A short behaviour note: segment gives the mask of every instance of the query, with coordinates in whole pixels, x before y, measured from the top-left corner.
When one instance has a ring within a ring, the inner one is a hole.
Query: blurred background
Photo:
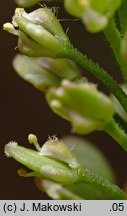
[[[14,0],[1,1],[0,12],[0,27],[1,25],[0,34],[0,51],[1,55],[0,68],[1,66],[0,75],[0,129],[0,165],[1,169],[0,184],[0,199],[49,199],[37,189],[34,184],[33,178],[22,178],[17,175],[17,170],[23,166],[12,159],[8,159],[4,154],[4,145],[13,140],[24,146],[29,147],[27,137],[29,133],[33,133],[37,135],[40,143],[43,144],[49,135],[55,134],[60,138],[66,135],[71,135],[71,129],[70,124],[53,113],[49,108],[45,100],[44,95],[29,84],[21,79],[14,71],[12,67],[12,60],[17,52],[15,48],[17,41],[16,37],[3,31],[2,28],[3,23],[10,21],[14,13],[15,8],[17,7]],[[58,3],[59,10],[58,17],[65,20],[61,21],[61,22],[65,30],[69,29],[68,34],[75,47],[84,53],[85,53],[94,60],[99,63],[112,74],[116,80],[121,81],[120,72],[103,38],[101,34],[89,34],[85,29],[81,22],[68,15],[64,10],[63,6]],[[127,155],[107,134],[100,132],[96,132],[84,137],[86,138],[94,143],[103,153],[110,163],[117,177],[117,182],[119,186],[123,187],[127,180],[127,173],[125,169],[127,161]],[[108,92],[97,80],[86,71],[84,71],[85,77],[86,75],[91,82],[98,83],[98,88],[108,93]],[[48,3],[50,7],[54,4]]]

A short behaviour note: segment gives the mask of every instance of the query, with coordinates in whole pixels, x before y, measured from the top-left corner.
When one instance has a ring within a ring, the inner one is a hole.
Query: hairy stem
[[[127,134],[125,132],[120,126],[113,118],[112,121],[107,124],[104,129],[106,133],[108,133],[112,138],[113,136],[113,139],[117,141],[124,150],[127,151]]]
[[[115,96],[121,104],[126,112],[127,112],[127,96],[123,90],[120,87],[114,79],[108,74],[106,70],[105,70],[97,64],[95,63],[90,59],[88,59],[86,55],[84,55],[77,50],[75,49],[73,49],[68,52],[67,57],[73,60],[83,67],[89,71],[101,81]]]
[[[111,199],[117,199],[122,200],[120,199],[126,200],[127,198],[127,194],[123,192],[120,188],[115,185],[111,183],[107,180],[102,177],[97,175],[86,169],[84,170],[81,169],[80,174],[81,182],[90,184],[99,188],[106,193],[110,194]]]
[[[109,24],[105,30],[103,32],[110,46],[111,47],[114,54],[115,58],[117,62],[120,67],[124,80],[127,81],[127,62],[126,62],[121,58],[120,53],[121,37],[119,30],[118,30],[114,21],[114,19],[110,20]]]
[[[89,184],[95,186],[99,188],[110,196],[111,199],[127,199],[127,194],[125,193],[119,188],[111,183],[106,179],[97,175],[86,168],[82,168],[79,164],[78,167],[71,167],[67,164],[60,161],[61,160],[56,160],[52,158],[49,158],[46,156],[41,155],[40,153],[20,146],[18,146],[18,144],[14,142],[9,142],[5,147],[5,154],[13,158],[22,164],[26,166],[34,172],[36,176],[39,176],[51,181],[65,185],[70,185],[82,183]]]

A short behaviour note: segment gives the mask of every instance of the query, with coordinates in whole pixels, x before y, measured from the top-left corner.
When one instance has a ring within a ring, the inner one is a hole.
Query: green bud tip
[[[18,43],[18,47],[21,52],[26,55],[31,56],[44,56],[56,58],[57,57],[66,57],[66,56],[68,52],[66,51],[72,49],[72,46],[70,42],[61,25],[55,15],[54,9],[50,9],[46,7],[44,7],[36,10],[30,13],[26,13],[24,9],[22,8],[17,8],[14,15],[12,20],[12,24],[5,24],[4,26],[4,30],[8,31],[13,34],[13,33],[19,36]],[[16,29],[14,29],[18,27],[19,28],[18,32]]]
[[[79,133],[84,134],[89,133],[95,130],[102,130],[107,122],[111,121],[112,118],[114,114],[114,106],[110,98],[109,98],[101,92],[97,90],[97,89],[96,85],[86,82],[71,82],[67,80],[63,80],[60,87],[58,88],[53,88],[48,90],[46,97],[49,104],[53,111],[65,119],[71,122],[74,130],[75,131]]]

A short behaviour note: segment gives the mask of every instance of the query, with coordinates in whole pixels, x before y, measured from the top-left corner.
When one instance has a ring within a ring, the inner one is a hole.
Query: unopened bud
[[[97,32],[102,30],[107,26],[108,22],[120,5],[121,4],[121,0],[102,0],[104,1],[96,0],[65,0],[65,6],[68,11],[68,12],[77,17],[81,18],[81,19],[85,25],[88,31],[93,32]]]
[[[47,100],[50,106],[53,110],[56,113],[65,119],[71,122],[74,130],[79,133],[84,134],[88,133],[95,130],[102,130],[105,124],[111,120],[113,115],[114,115],[114,107],[112,101],[105,95],[97,90],[95,85],[85,82],[87,83],[74,83],[67,80],[64,80],[59,88],[54,88],[50,89],[47,93]]]
[[[69,60],[65,59],[55,59],[47,58],[41,57],[43,58],[30,58],[26,56],[21,55],[17,55],[14,59],[13,64],[14,69],[15,69],[19,76],[20,76],[25,80],[31,83],[33,86],[42,91],[44,91],[53,86],[59,86],[61,82],[61,80],[67,78],[70,80],[78,80],[80,77],[80,73],[79,69],[76,64]]]
[[[30,56],[42,56],[52,57],[56,58],[61,57],[66,57],[68,52],[68,50],[72,49],[72,46],[67,36],[64,32],[61,25],[57,19],[55,15],[55,11],[52,10],[45,7],[36,10],[30,13],[26,13],[24,9],[20,8],[16,9],[15,14],[14,14],[12,23],[15,28],[19,27],[19,38],[18,47],[21,52]],[[24,50],[23,46],[25,46]],[[43,51],[44,49],[44,53],[43,55]],[[37,43],[37,48],[36,46]]]
[[[90,8],[86,8],[84,11],[84,15],[82,16],[82,20],[86,26],[87,30],[94,33],[95,32],[101,31],[101,30],[105,28],[108,22],[108,21],[107,17],[99,13],[94,10],[93,10]]]

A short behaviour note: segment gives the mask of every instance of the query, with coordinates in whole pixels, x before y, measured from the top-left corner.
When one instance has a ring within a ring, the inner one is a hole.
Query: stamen
[[[3,30],[4,30],[17,36],[19,36],[19,31],[14,28],[13,24],[9,23],[5,23],[3,26]]]
[[[39,151],[40,153],[41,149],[41,148],[38,142],[37,136],[33,134],[29,134],[28,136],[28,140],[30,144],[34,144],[34,145],[38,152]]]
[[[24,169],[22,168],[20,168],[17,172],[19,176],[24,177],[32,177],[37,176],[36,172],[30,172],[26,173],[28,172]]]
[[[26,177],[27,173],[27,171],[25,169],[21,168],[20,169],[19,168],[17,172],[18,174],[18,175],[22,177]]]

